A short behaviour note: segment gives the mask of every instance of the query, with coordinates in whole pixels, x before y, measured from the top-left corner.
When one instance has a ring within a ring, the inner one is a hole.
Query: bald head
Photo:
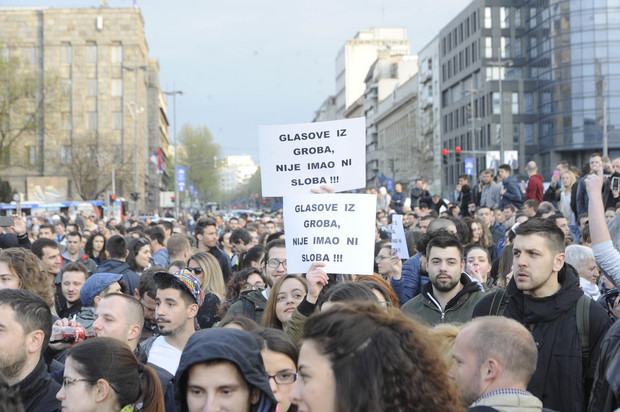
[[[441,229],[444,229],[453,234],[457,235],[457,229],[455,224],[450,219],[442,218],[437,218],[430,223],[427,228],[426,232],[431,233],[435,232]]]

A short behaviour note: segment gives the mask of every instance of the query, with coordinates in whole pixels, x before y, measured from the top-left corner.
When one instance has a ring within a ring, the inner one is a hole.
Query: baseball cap
[[[120,282],[123,277],[123,274],[107,273],[95,273],[88,278],[83,285],[80,292],[81,301],[84,306],[92,306],[94,303],[94,298],[100,294],[105,289],[115,282]]]
[[[189,293],[193,296],[199,308],[202,304],[204,299],[204,295],[202,290],[200,281],[194,276],[192,271],[186,268],[173,273],[163,272],[158,272],[153,275],[156,282],[160,279],[171,279],[176,284],[181,286]]]

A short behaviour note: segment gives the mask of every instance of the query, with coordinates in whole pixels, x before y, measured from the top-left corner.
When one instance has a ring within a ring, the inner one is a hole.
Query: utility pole
[[[174,184],[175,202],[175,219],[178,219],[179,215],[179,195],[177,179],[178,153],[177,133],[176,124],[176,95],[183,95],[185,92],[178,90],[171,91],[163,91],[164,95],[173,95],[173,120],[174,142],[174,146],[175,150],[174,157],[174,168],[175,180]],[[173,88],[175,86],[173,83]]]

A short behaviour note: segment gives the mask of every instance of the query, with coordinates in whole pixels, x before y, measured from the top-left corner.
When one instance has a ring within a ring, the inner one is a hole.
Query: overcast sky
[[[145,21],[150,57],[159,59],[162,90],[183,90],[186,94],[177,98],[177,130],[184,123],[208,127],[225,155],[249,153],[257,163],[259,158],[257,125],[266,125],[311,122],[314,113],[326,98],[335,92],[335,56],[346,40],[353,37],[358,31],[375,27],[407,27],[412,54],[416,54],[452,19],[468,4],[469,0],[319,0],[309,1],[287,0],[272,1],[240,0],[137,0]],[[99,7],[99,0],[0,0],[1,6]],[[133,7],[133,0],[110,0],[109,7]],[[172,101],[168,102],[169,117],[172,124]]]

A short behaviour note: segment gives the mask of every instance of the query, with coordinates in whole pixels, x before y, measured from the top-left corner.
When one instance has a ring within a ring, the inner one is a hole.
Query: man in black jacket
[[[546,219],[534,218],[518,226],[513,244],[513,276],[506,290],[507,303],[503,315],[521,323],[530,330],[538,348],[538,359],[536,371],[529,384],[527,389],[541,400],[546,408],[567,412],[582,412],[587,404],[602,340],[610,325],[610,321],[601,305],[584,296],[580,288],[576,271],[569,265],[565,265],[564,234],[554,223]],[[492,308],[492,300],[499,297],[492,293],[480,302],[473,315],[497,314]]]
[[[9,385],[18,390],[26,412],[53,411],[60,411],[60,403],[56,398],[56,394],[60,389],[60,385],[50,378],[42,354],[49,342],[52,326],[52,317],[50,309],[42,298],[30,291],[15,289],[5,289],[0,291],[0,371],[4,374]]]
[[[128,294],[133,295],[139,286],[140,278],[129,266],[126,262],[126,258],[128,254],[127,246],[123,237],[119,235],[113,235],[106,243],[106,253],[107,259],[100,264],[97,271],[99,273],[109,273],[122,274],[124,282],[129,286]]]
[[[197,241],[198,249],[202,251],[206,251],[212,254],[218,261],[222,270],[225,283],[226,285],[232,276],[230,264],[227,257],[222,250],[218,248],[217,244],[218,238],[215,219],[207,218],[201,218],[196,223],[194,233]]]

